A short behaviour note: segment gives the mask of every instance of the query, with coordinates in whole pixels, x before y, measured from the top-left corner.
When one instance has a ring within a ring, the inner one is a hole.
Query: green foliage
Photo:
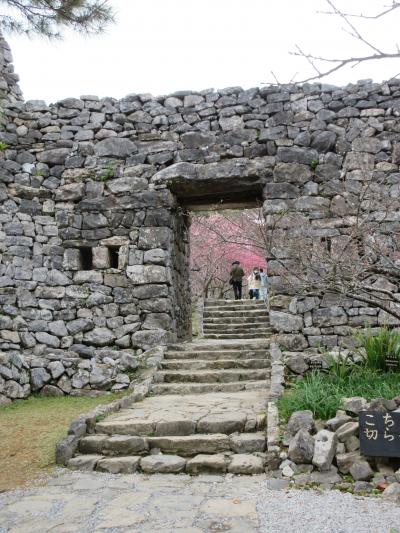
[[[334,376],[338,379],[342,379],[349,375],[352,371],[353,367],[349,358],[349,354],[345,355],[339,350],[336,356],[334,356],[328,353],[324,355],[324,359],[325,359],[329,366],[329,373]]]
[[[0,151],[4,151],[8,148],[8,144],[6,142],[0,141]]]
[[[311,410],[316,418],[323,419],[328,419],[334,416],[336,411],[340,408],[342,397],[360,396],[370,399],[380,397],[390,399],[399,394],[399,375],[392,372],[388,373],[382,373],[364,368],[353,367],[353,371],[344,377],[339,378],[333,374],[326,374],[318,372],[307,374],[303,380],[297,380],[279,401],[279,409],[282,417],[287,420],[293,412],[299,410]]]
[[[114,14],[108,0],[22,0],[18,1],[12,0],[1,0],[1,4],[5,6],[0,17],[0,29],[15,33],[30,35],[39,35],[51,38],[61,38],[60,29],[69,29],[86,34],[97,34],[102,32],[108,24],[114,22]]]
[[[116,169],[116,163],[114,162],[110,162],[107,166],[105,170],[104,174],[101,175],[100,180],[100,181],[105,182],[114,177],[115,167]]]
[[[400,332],[392,330],[385,326],[381,328],[377,334],[374,334],[370,328],[365,331],[356,332],[355,337],[360,347],[359,352],[363,358],[365,367],[372,370],[381,371],[385,371],[389,370],[386,364],[386,357],[391,356],[400,359]]]
[[[314,172],[317,167],[319,163],[320,162],[316,159],[312,159],[314,160],[311,160],[310,165],[311,168]]]

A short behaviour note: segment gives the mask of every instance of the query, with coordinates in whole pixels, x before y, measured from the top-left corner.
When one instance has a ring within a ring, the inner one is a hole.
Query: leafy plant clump
[[[391,399],[399,394],[400,382],[399,374],[391,372],[385,373],[358,367],[347,375],[339,378],[333,374],[327,374],[316,372],[306,375],[304,379],[296,381],[293,385],[278,402],[281,417],[287,420],[293,412],[300,410],[311,410],[316,418],[325,420],[335,416],[336,411],[340,408],[343,397],[361,396],[369,400],[373,398],[382,398]]]
[[[393,357],[400,360],[400,332],[392,329],[392,330],[385,326],[381,328],[377,334],[374,334],[370,328],[365,331],[358,332],[354,335],[360,347],[359,353],[362,357],[365,368],[378,371],[388,371],[386,360],[387,357]]]
[[[8,144],[5,142],[4,141],[0,141],[0,151],[4,151],[8,148]]]

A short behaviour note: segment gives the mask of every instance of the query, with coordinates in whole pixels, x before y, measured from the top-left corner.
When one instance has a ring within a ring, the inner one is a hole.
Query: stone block
[[[93,268],[103,269],[107,269],[111,267],[110,254],[109,248],[98,246],[92,248],[92,254]]]
[[[148,473],[170,473],[176,474],[184,471],[186,464],[186,460],[180,456],[174,455],[167,455],[157,454],[155,455],[151,455],[141,458],[140,463],[140,467],[143,472]]]
[[[140,460],[140,457],[136,456],[131,456],[127,457],[116,457],[100,459],[96,465],[96,470],[100,472],[106,472],[112,474],[130,474],[136,472],[138,468]]]
[[[156,265],[136,265],[132,266],[127,266],[127,275],[132,281],[134,283],[138,285],[150,284],[165,283],[169,281],[169,276],[167,268],[162,266]]]
[[[200,454],[187,461],[186,468],[186,472],[190,474],[208,474],[225,473],[227,469],[227,463],[225,457],[221,454],[206,455]]]
[[[332,432],[323,429],[318,432],[315,437],[315,444],[313,457],[312,462],[318,469],[322,471],[329,470],[331,466],[333,459],[335,455],[337,442],[337,436]]]
[[[311,463],[313,458],[314,450],[314,438],[304,429],[300,429],[296,434],[291,440],[289,446],[288,452],[288,456],[293,462],[302,464],[305,463]]]
[[[91,454],[89,455],[82,455],[74,457],[69,460],[67,464],[68,468],[73,469],[71,470],[91,471],[95,470],[97,463],[103,458],[101,455]]]
[[[248,454],[236,454],[232,456],[232,459],[228,467],[228,472],[235,474],[249,474],[249,475],[262,473],[264,470],[263,462],[262,458],[254,455]]]
[[[293,332],[301,330],[303,326],[303,320],[301,316],[291,314],[278,311],[270,310],[270,322],[271,326],[280,332]]]

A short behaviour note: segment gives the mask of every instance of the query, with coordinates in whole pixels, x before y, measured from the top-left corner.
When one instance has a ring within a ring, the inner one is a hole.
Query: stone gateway
[[[347,233],[342,207],[346,190],[373,173],[386,173],[397,186],[400,182],[400,80],[394,79],[380,85],[367,81],[341,88],[320,84],[277,87],[271,86],[246,90],[236,87],[215,91],[183,91],[167,96],[154,97],[148,94],[131,94],[120,100],[89,95],[65,99],[54,104],[22,100],[8,45],[0,38],[0,101],[1,105],[0,162],[0,394],[17,399],[46,386],[66,393],[80,387],[124,389],[127,385],[125,371],[137,367],[137,356],[153,346],[191,338],[188,263],[189,207],[221,202],[263,201],[266,216],[286,209],[288,205],[308,220],[315,221],[315,238]],[[282,343],[296,351],[310,346],[339,344],[345,339],[362,304],[351,300],[343,304],[314,296],[271,312],[271,325],[281,332]],[[278,265],[271,261],[270,282],[276,294],[283,294]],[[376,310],[372,311],[374,325],[382,321]],[[88,360],[94,357],[100,366],[93,368]]]

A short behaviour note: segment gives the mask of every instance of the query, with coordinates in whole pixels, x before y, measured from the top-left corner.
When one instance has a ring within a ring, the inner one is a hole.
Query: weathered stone
[[[349,453],[345,453],[337,454],[336,456],[336,460],[339,471],[343,474],[348,474],[352,465],[361,460],[359,453],[355,452],[351,452]]]
[[[96,465],[96,470],[100,472],[107,472],[111,474],[129,474],[133,473],[137,470],[139,465],[140,457],[132,456],[127,457],[116,457],[100,459]]]
[[[374,473],[372,469],[367,461],[357,461],[352,464],[349,470],[349,472],[356,481],[367,481],[372,478]]]
[[[152,455],[141,458],[140,463],[140,467],[144,472],[149,473],[173,473],[175,474],[184,471],[186,465],[186,461],[184,458],[174,455],[169,455],[155,454],[157,455]]]
[[[349,398],[344,398],[342,401],[342,406],[345,411],[348,412],[352,414],[358,415],[360,411],[366,410],[368,408],[368,404],[366,399],[361,397],[353,397]]]
[[[96,155],[101,157],[108,156],[123,158],[129,156],[137,151],[136,145],[132,142],[127,139],[123,138],[115,137],[110,137],[97,143],[95,147],[95,151]]]
[[[288,422],[287,427],[287,431],[290,436],[294,436],[301,429],[305,429],[308,433],[312,431],[314,427],[314,421],[312,412],[307,410],[302,411],[297,411],[292,414]]]
[[[322,471],[329,470],[336,452],[337,436],[332,432],[323,429],[319,431],[315,436],[314,441],[315,442],[314,451],[312,462],[318,469]]]
[[[239,433],[237,434],[230,435],[230,444],[231,448],[235,453],[240,454],[248,454],[256,452],[264,452],[266,445],[266,439],[264,434],[258,433]]]
[[[114,333],[110,329],[103,327],[97,327],[92,330],[85,333],[84,338],[85,342],[95,346],[106,346],[112,344],[116,337]]]
[[[254,455],[248,454],[236,454],[232,456],[232,459],[228,467],[228,472],[235,474],[258,474],[264,472],[263,462],[262,458]]]
[[[270,323],[272,327],[279,331],[284,332],[292,332],[301,330],[303,326],[303,320],[301,316],[294,315],[287,313],[276,311],[271,310],[270,315]]]
[[[192,458],[187,461],[186,468],[186,472],[190,474],[196,474],[205,473],[209,474],[220,473],[225,473],[227,468],[227,464],[224,456],[219,454],[209,455],[205,455],[199,454]]]
[[[359,426],[358,422],[347,422],[339,427],[335,432],[340,442],[343,442],[350,437],[354,435],[358,435],[359,427]]]
[[[70,459],[67,464],[68,468],[73,470],[92,471],[95,469],[97,464],[103,457],[100,455],[90,454],[92,455],[81,455]]]
[[[400,483],[396,482],[392,483],[383,491],[382,496],[384,500],[392,502],[399,504],[400,502]]]
[[[34,392],[39,390],[46,384],[50,381],[51,377],[49,373],[43,368],[33,368],[31,371],[30,377],[30,381],[32,389]]]
[[[289,446],[288,453],[288,457],[293,461],[300,464],[305,463],[311,463],[313,458],[314,450],[314,438],[304,429],[300,429],[291,440]]]

